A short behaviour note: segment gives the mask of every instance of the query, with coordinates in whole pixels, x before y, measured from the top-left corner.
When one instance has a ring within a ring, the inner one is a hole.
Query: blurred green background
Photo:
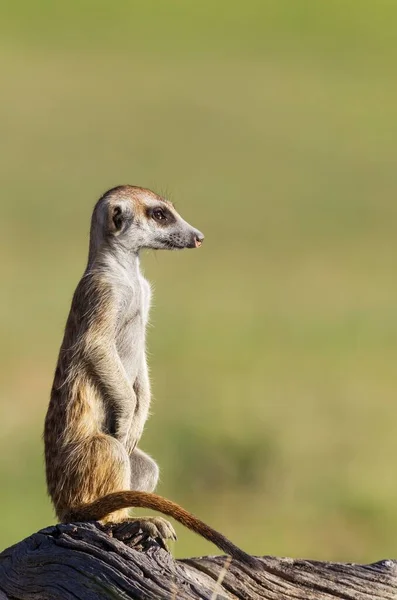
[[[357,561],[396,557],[397,513],[397,225],[397,40],[395,34],[397,7],[395,1],[209,1],[172,0],[152,2],[15,0],[2,2],[0,25],[1,96],[0,107],[1,252],[2,256],[1,307],[0,549],[55,521],[45,490],[41,435],[56,359],[73,290],[86,264],[90,212],[101,192],[120,183],[139,184],[169,195],[183,216],[207,235],[201,251],[147,253],[143,269],[156,288],[148,343],[154,399],[153,412],[140,445],[157,459],[163,472],[159,492],[184,505],[250,552]],[[178,526],[179,540],[173,551],[179,556],[217,552],[212,546]]]

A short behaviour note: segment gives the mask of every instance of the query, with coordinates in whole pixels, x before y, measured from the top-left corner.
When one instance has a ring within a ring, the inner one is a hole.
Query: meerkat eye
[[[158,208],[154,210],[152,214],[153,218],[158,221],[166,220],[166,218],[167,218],[165,213],[162,209]]]

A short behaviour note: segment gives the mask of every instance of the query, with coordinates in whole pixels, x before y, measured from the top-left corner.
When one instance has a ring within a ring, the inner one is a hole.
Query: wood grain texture
[[[45,529],[0,553],[0,600],[177,600],[224,600],[228,599],[303,600],[397,600],[397,560],[385,560],[369,565],[332,563],[263,556],[263,570],[253,570],[233,560],[225,567],[226,557],[209,557],[175,560],[154,540],[144,537],[139,530],[132,538],[124,539],[121,525],[113,530],[94,523],[56,525]]]

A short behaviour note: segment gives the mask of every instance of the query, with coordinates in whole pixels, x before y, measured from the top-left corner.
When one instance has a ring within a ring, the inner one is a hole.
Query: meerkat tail
[[[139,491],[121,491],[111,493],[91,503],[71,509],[64,520],[69,522],[90,521],[99,521],[117,510],[133,507],[138,508],[145,508],[155,510],[173,518],[184,526],[208,540],[234,559],[255,568],[262,567],[262,562],[240,549],[223,535],[174,502],[156,494]]]

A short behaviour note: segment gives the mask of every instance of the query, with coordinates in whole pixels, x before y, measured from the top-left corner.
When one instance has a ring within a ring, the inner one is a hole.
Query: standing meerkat
[[[135,520],[130,518],[128,508],[139,507],[154,509],[174,518],[185,526],[208,539],[229,555],[252,565],[256,560],[238,548],[223,536],[176,504],[153,493],[159,477],[159,469],[154,460],[137,447],[148,415],[150,400],[150,387],[145,351],[145,334],[150,304],[151,288],[140,272],[139,255],[141,249],[178,249],[199,247],[204,239],[203,234],[183,220],[171,203],[147,189],[125,185],[109,190],[98,200],[92,215],[88,264],[74,294],[56,369],[44,431],[47,487],[60,522],[97,520],[103,523],[139,520],[139,526],[150,535],[162,539],[176,539],[173,527],[163,517],[141,517]]]

